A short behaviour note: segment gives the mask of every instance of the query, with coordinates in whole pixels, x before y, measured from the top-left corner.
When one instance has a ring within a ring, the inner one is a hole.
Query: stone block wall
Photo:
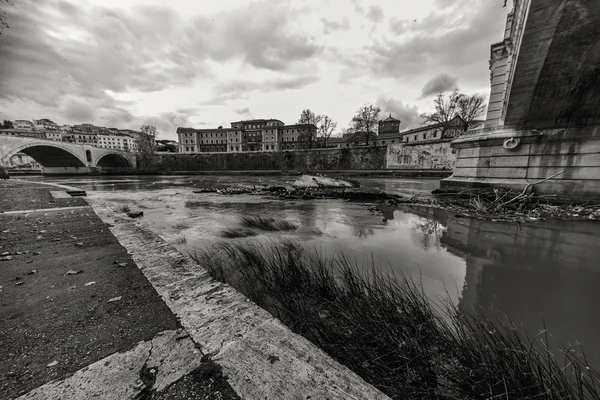
[[[523,188],[527,185],[542,180],[562,171],[563,173],[550,180],[535,186],[535,193],[540,194],[555,195],[560,199],[571,200],[600,199],[600,125],[578,129],[555,129],[536,132],[528,131],[501,130],[497,132],[458,139],[452,144],[458,151],[456,164],[452,176],[441,182],[443,186],[473,186],[488,185]],[[520,143],[515,149],[506,149],[503,145],[504,141],[513,137],[519,139]]]
[[[229,153],[167,154],[159,154],[157,169],[165,171],[209,171],[222,170],[226,171],[243,170],[295,170],[306,171],[329,170],[380,170],[386,168],[386,146],[371,146],[366,147],[335,149],[320,149],[300,151],[265,152]]]
[[[578,127],[600,123],[600,45],[600,2],[596,0],[532,0],[519,53],[507,107],[505,127],[522,128],[531,128]]]
[[[388,146],[387,165],[387,169],[447,169],[451,170],[454,166],[456,161],[456,156],[453,152],[450,146],[450,140],[446,141],[418,144],[393,144]]]

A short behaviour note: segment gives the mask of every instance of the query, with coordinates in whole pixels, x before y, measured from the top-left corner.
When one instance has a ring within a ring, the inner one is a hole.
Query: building
[[[34,125],[31,121],[27,120],[14,120],[16,121],[12,121],[13,125],[13,128],[19,130],[32,130],[34,129]]]
[[[197,129],[180,127],[177,131],[180,151],[189,153],[196,152],[241,152],[264,151],[297,150],[316,148],[316,142],[317,126],[310,124],[285,125],[282,121],[275,119],[256,119],[251,120],[232,122],[230,128],[219,127],[214,129]]]
[[[389,117],[383,120],[380,120],[378,124],[378,131],[379,135],[384,134],[392,134],[399,133],[400,129],[401,121],[392,117],[391,112]]]
[[[64,132],[60,130],[56,131],[48,130],[50,131],[45,131],[45,137],[50,140],[57,141],[63,141]]]
[[[59,130],[59,126],[54,122],[52,120],[46,119],[41,119],[39,120],[33,120],[34,129],[48,131],[48,130],[55,131]]]
[[[449,123],[445,131],[442,124],[437,124],[429,125],[402,132],[403,142],[409,143],[416,142],[421,142],[434,141],[444,139],[453,139],[463,134],[467,128],[467,123],[457,114]]]

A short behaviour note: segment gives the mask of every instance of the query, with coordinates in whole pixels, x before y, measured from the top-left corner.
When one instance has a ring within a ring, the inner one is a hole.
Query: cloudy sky
[[[0,34],[0,119],[49,118],[60,124],[89,123],[118,128],[138,128],[143,122],[156,125],[165,139],[174,139],[177,126],[204,128],[229,125],[231,121],[253,118],[276,118],[293,124],[304,107],[338,120],[338,130],[347,127],[354,112],[364,103],[373,103],[402,120],[402,129],[418,126],[418,114],[429,110],[435,93],[458,86],[463,92],[489,94],[489,45],[501,40],[508,7],[503,8],[503,0],[161,0],[13,0],[14,6],[4,7],[10,27]]]

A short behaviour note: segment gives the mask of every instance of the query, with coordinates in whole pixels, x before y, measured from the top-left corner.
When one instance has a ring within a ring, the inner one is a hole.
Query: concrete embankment
[[[34,399],[80,399],[89,397],[123,399],[151,389],[157,393],[200,367],[203,356],[127,253],[83,198],[73,198],[67,195],[54,197],[52,192],[67,194],[58,187],[10,180],[0,183],[0,344],[0,399],[13,399],[20,395]],[[171,357],[155,358],[161,351]],[[155,373],[148,373],[151,366]]]
[[[8,258],[0,263],[0,343],[0,399],[10,399],[21,395],[25,399],[79,399],[83,398],[124,399],[131,398],[166,399],[200,398],[205,399],[294,399],[383,399],[388,398],[333,360],[305,339],[291,332],[277,320],[230,287],[212,280],[205,271],[136,221],[99,203],[92,210],[82,198],[54,197],[49,186],[7,180],[0,184],[0,225],[2,229],[1,251]]]

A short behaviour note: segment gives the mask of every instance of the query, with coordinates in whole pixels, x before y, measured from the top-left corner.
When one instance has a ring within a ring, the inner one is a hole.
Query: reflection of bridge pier
[[[89,174],[104,168],[109,169],[130,169],[136,167],[136,159],[133,153],[85,145],[34,138],[0,135],[0,165],[4,166],[8,165],[11,157],[16,154],[22,153],[32,158],[41,165],[44,174],[58,174],[62,175],[81,174]]]
[[[600,368],[600,344],[597,339],[600,335],[600,321],[597,317],[596,307],[600,302],[600,266],[600,247],[597,242],[600,235],[600,223],[585,221],[547,221],[537,224],[502,223],[450,216],[447,220],[447,230],[441,240],[448,251],[465,259],[467,268],[465,282],[459,307],[466,311],[475,307],[494,308],[508,315],[518,326],[522,326],[532,337],[543,329],[545,323],[549,333],[562,345],[581,343],[591,364]]]

